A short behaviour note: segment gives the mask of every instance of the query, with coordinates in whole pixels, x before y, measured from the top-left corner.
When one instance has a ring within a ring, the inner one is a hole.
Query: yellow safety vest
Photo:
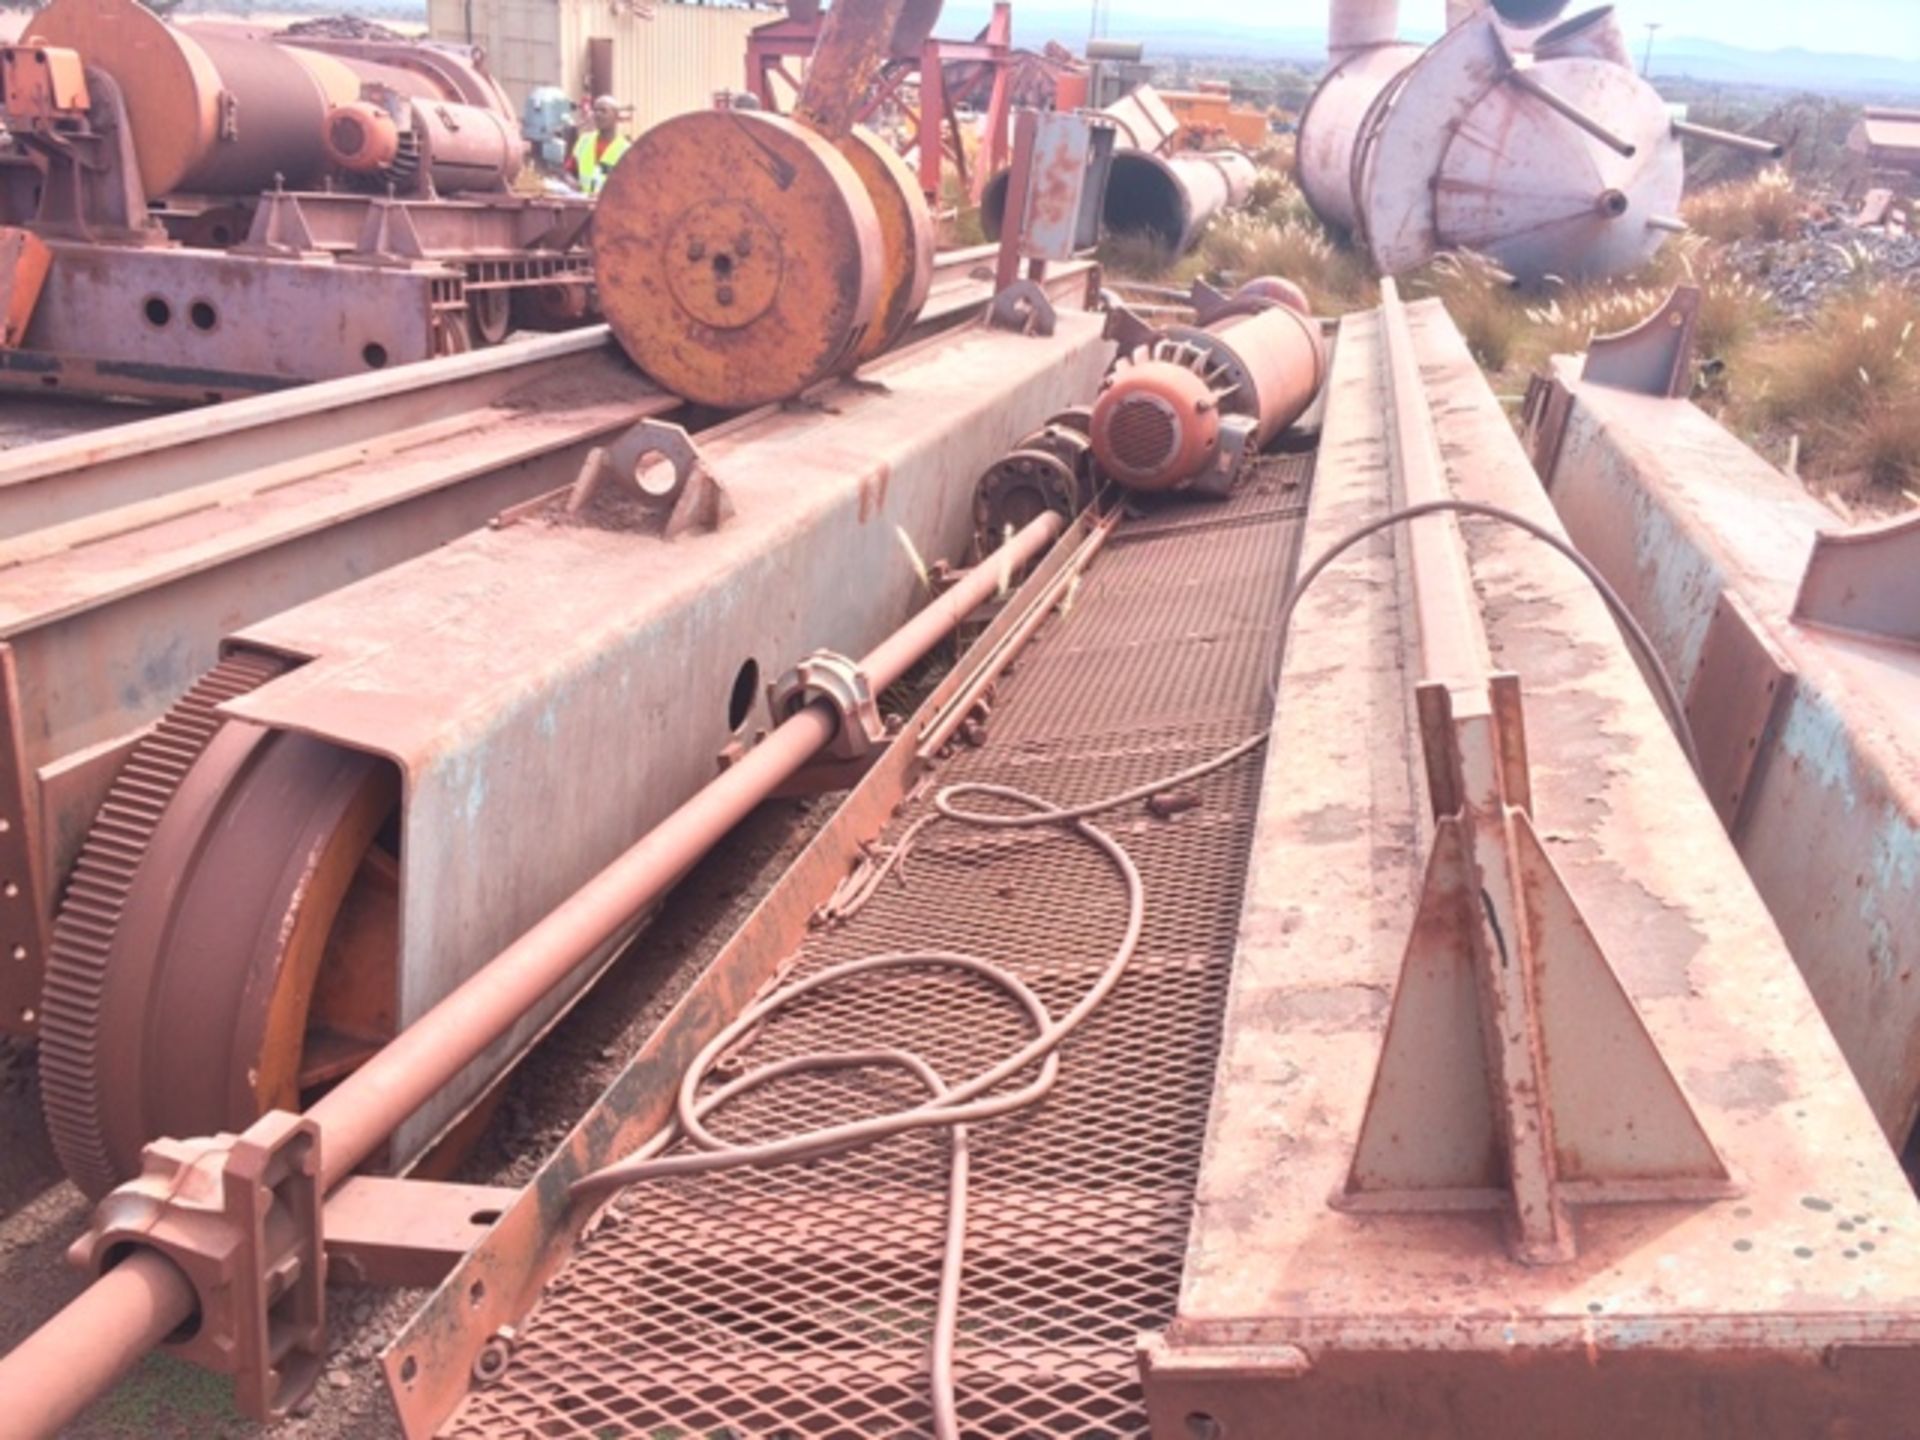
[[[626,136],[617,134],[608,141],[604,150],[599,149],[599,133],[595,130],[589,130],[578,138],[573,152],[576,169],[582,190],[588,195],[596,195],[604,184],[606,176],[613,166],[630,147],[631,142]]]

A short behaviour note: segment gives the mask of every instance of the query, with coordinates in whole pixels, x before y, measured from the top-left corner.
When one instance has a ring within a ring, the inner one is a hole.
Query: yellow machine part
[[[645,132],[614,168],[597,203],[592,239],[596,284],[605,317],[629,355],[654,381],[692,401],[740,409],[785,398],[852,364],[878,316],[886,257],[881,220],[856,170],[829,142],[792,120],[762,113],[727,110],[689,113]]]
[[[931,284],[936,242],[932,216],[915,175],[893,148],[869,130],[856,126],[838,148],[857,173],[876,209],[881,231],[883,266],[876,319],[855,356],[856,362],[865,362],[893,346],[924,306]]]

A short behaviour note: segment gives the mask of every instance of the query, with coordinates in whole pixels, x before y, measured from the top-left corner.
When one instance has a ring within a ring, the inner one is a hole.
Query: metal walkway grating
[[[924,1132],[809,1165],[655,1182],[626,1192],[618,1216],[585,1242],[520,1329],[508,1373],[472,1394],[450,1428],[455,1434],[711,1440],[919,1436],[928,1433],[925,1362],[946,1206],[946,1138]],[[1037,1108],[972,1130],[973,1176],[958,1355],[961,1421],[967,1435],[1108,1439],[1145,1433],[1133,1351],[1139,1332],[1170,1320],[1176,1300],[1259,785],[1257,756],[1197,783],[1198,807],[1162,821],[1135,807],[1101,820],[1139,863],[1149,897],[1143,945],[1115,991],[1065,1047],[1059,1087]],[[1096,798],[1190,765],[1267,726],[1278,653],[1270,625],[1295,567],[1308,459],[1272,461],[1229,503],[1127,522],[1095,565],[1067,615],[1048,626],[1003,682],[989,745],[946,763],[938,779],[1008,782],[1064,803]],[[942,825],[928,830],[904,870],[850,924],[815,936],[795,963],[802,970],[889,950],[946,948],[977,953],[1017,970],[1059,1015],[1104,966],[1124,921],[1119,880],[1093,847],[1050,831],[986,832]],[[887,972],[806,997],[753,1040],[751,1061],[872,1042],[913,1049],[953,1083],[1013,1051],[1026,1037],[1023,1019],[996,989],[955,972]],[[713,1128],[733,1139],[767,1138],[916,1103],[922,1094],[892,1071],[796,1076],[728,1105]],[[920,812],[921,799],[895,817],[895,830]]]

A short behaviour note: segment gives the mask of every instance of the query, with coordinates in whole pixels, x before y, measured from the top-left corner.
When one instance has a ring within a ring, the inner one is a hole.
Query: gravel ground
[[[454,1178],[479,1183],[520,1185],[602,1091],[833,810],[832,799],[768,803],[700,864],[665,903],[652,926],[508,1079],[492,1122]],[[88,1205],[63,1178],[42,1125],[33,1056],[29,1048],[0,1036],[0,1295],[0,1354],[9,1349],[80,1290],[80,1278],[63,1263],[63,1250],[85,1227]],[[423,1292],[371,1292],[332,1286],[327,1297],[333,1349],[326,1375],[297,1418],[270,1432],[287,1440],[337,1440],[399,1436],[374,1359],[424,1298]],[[82,1440],[222,1440],[269,1433],[234,1417],[227,1380],[158,1355],[96,1405],[67,1433]]]
[[[1785,315],[1802,318],[1862,276],[1898,279],[1920,290],[1920,236],[1891,234],[1876,230],[1859,230],[1838,221],[1810,225],[1802,236],[1786,241],[1741,240],[1729,247],[1728,258],[1738,271],[1765,288]]]

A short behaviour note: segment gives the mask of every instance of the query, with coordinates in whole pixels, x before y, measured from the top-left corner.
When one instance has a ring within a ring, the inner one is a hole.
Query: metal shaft
[[[401,1123],[676,881],[696,860],[834,737],[838,721],[823,702],[794,715],[335,1088],[307,1112],[322,1128],[322,1190],[337,1186]],[[54,1434],[195,1312],[195,1294],[183,1273],[159,1252],[143,1250],[100,1278],[0,1362],[0,1407],[10,1434],[33,1436]],[[876,693],[894,682],[1001,586],[1004,578],[1037,557],[1064,527],[1059,514],[1041,514],[867,655],[862,664]]]
[[[1517,68],[1509,72],[1508,78],[1515,86],[1543,103],[1574,125],[1623,157],[1630,158],[1636,155],[1637,147],[1593,116],[1564,98],[1525,69]]]
[[[190,1282],[174,1264],[156,1251],[139,1251],[102,1276],[0,1360],[0,1409],[7,1434],[28,1437],[55,1435],[193,1314],[196,1300]]]
[[[401,1123],[662,893],[717,841],[833,737],[837,721],[824,705],[815,705],[790,718],[472,977],[459,986],[307,1112],[322,1128],[323,1187],[330,1189],[361,1163]],[[867,656],[862,663],[876,693],[892,683],[996,589],[1005,566],[1018,567],[1040,552],[1061,530],[1059,515],[1039,516],[1013,538],[999,559],[974,569]]]
[[[1673,133],[1679,136],[1719,145],[1774,159],[1782,158],[1785,152],[1784,144],[1684,121],[1674,121],[1672,127]]]

